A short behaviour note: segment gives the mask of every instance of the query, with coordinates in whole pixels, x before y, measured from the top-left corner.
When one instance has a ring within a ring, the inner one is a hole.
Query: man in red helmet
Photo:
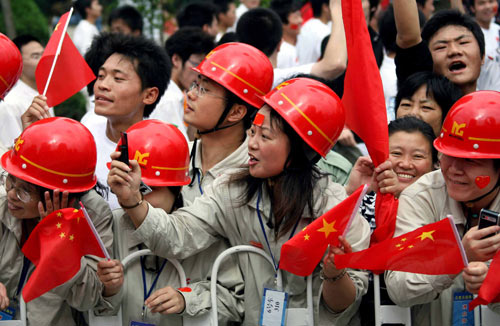
[[[500,226],[494,226],[478,229],[479,214],[482,208],[500,212],[500,148],[497,143],[500,139],[500,93],[493,91],[478,91],[467,95],[456,102],[449,112],[443,124],[440,136],[434,142],[435,148],[442,154],[440,160],[441,169],[427,174],[403,191],[399,198],[399,204],[395,237],[452,215],[460,235],[469,262],[486,262],[492,258],[500,247]],[[465,290],[464,281],[461,275],[419,275],[411,273],[388,271],[385,280],[390,297],[397,305],[413,307],[413,323],[417,325],[451,325],[457,312],[454,306],[454,296]],[[490,305],[495,311],[500,312],[500,303]],[[468,314],[467,310],[458,312]]]
[[[0,33],[0,101],[2,101],[10,90],[18,80],[21,74],[22,70],[22,58],[20,52],[12,41],[4,35]],[[0,141],[0,153],[4,153],[6,149],[5,145]]]

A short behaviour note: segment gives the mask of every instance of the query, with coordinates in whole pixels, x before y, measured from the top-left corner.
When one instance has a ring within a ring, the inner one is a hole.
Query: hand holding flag
[[[337,268],[352,268],[376,271],[390,270],[433,275],[446,274],[458,274],[467,264],[467,258],[454,223],[450,216],[442,220],[422,227],[395,238],[385,240],[367,249],[357,252],[335,256],[335,263]]]
[[[315,220],[284,244],[281,249],[280,268],[300,276],[307,276],[311,274],[325,253],[328,245],[335,246],[339,245],[339,235],[345,235],[349,229],[352,220],[358,211],[362,199],[368,186],[364,185],[359,188],[343,201]]]
[[[22,249],[24,254],[36,267],[23,289],[23,298],[27,303],[48,291],[70,280],[81,268],[81,258],[85,255],[106,256],[99,243],[82,211],[72,208],[64,208],[48,215],[35,227]]]
[[[486,305],[491,303],[500,302],[500,250],[498,250],[491,262],[486,276],[479,290],[478,297],[469,303],[469,310],[473,310],[477,305]]]
[[[36,68],[35,75],[38,92],[47,97],[47,105],[50,107],[56,106],[80,90],[95,78],[95,76],[92,71],[76,48],[66,31],[72,11],[72,10],[62,15],[50,39]]]

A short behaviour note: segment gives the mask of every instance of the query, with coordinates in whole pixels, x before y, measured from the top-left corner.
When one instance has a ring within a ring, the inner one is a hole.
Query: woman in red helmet
[[[227,239],[232,246],[250,243],[263,248],[274,260],[275,269],[259,257],[249,254],[238,254],[238,260],[245,282],[245,316],[244,325],[257,325],[265,284],[273,284],[279,263],[281,246],[293,235],[344,199],[346,195],[343,187],[332,182],[314,166],[317,160],[331,149],[343,128],[345,117],[344,109],[338,97],[322,83],[306,78],[296,78],[283,83],[262,98],[265,104],[258,112],[248,134],[248,166],[234,171],[219,178],[190,206],[169,214],[162,210],[156,209],[143,200],[138,190],[140,178],[140,167],[131,160],[131,168],[114,159],[107,181],[122,203],[131,208],[126,210],[136,228],[135,234],[148,245],[164,255],[182,258],[196,253],[204,249],[221,237]],[[353,270],[336,270],[331,256],[342,252],[341,248],[333,247],[323,264],[316,267],[313,273],[312,289],[314,298],[315,324],[347,324],[357,311],[357,303],[366,291],[367,273]],[[288,292],[288,305],[293,308],[306,306],[306,279],[282,270],[284,291]],[[367,247],[369,240],[369,226],[358,214],[346,237],[342,242],[344,250],[359,250]],[[319,278],[322,270],[324,282]],[[112,157],[116,159],[119,153],[114,153]]]
[[[179,276],[173,265],[167,259],[156,256],[149,256],[133,261],[128,265],[124,283],[123,270],[119,261],[132,253],[142,249],[151,249],[155,252],[155,247],[148,247],[134,235],[135,228],[124,209],[113,210],[114,220],[114,251],[116,260],[98,262],[98,275],[105,286],[104,297],[114,308],[111,312],[115,315],[121,304],[122,312],[122,320],[127,323],[133,320],[151,323],[155,325],[183,325],[183,317],[195,317],[208,313],[211,306],[210,297],[210,275],[213,263],[219,254],[228,247],[225,241],[219,240],[200,253],[181,261],[188,283],[188,287],[180,289]],[[144,200],[168,214],[184,206],[180,189],[191,181],[188,175],[189,165],[188,145],[182,133],[173,125],[152,119],[136,123],[127,130],[129,158],[137,161],[141,170],[141,180],[153,190],[144,195]],[[232,259],[228,259],[221,266],[217,292],[220,325],[241,321],[243,313],[243,281],[238,266]],[[145,304],[151,305],[152,309],[146,309]]]
[[[79,122],[66,118],[49,118],[34,123],[19,136],[13,149],[1,156],[1,163],[6,172],[2,172],[1,183],[5,188],[7,194],[0,197],[0,284],[4,291],[0,291],[0,310],[10,306],[16,310],[22,287],[35,268],[20,250],[41,218],[54,210],[68,206],[78,207],[78,201],[82,201],[106,247],[110,251],[113,237],[112,230],[112,214],[105,200],[93,189],[96,184],[95,170],[96,158],[96,148],[94,140],[89,131]],[[44,325],[78,325],[75,316],[79,314],[73,308],[82,311],[92,308],[99,300],[103,287],[96,273],[96,261],[90,258],[84,258],[78,276],[26,304],[29,324]]]
[[[459,232],[469,262],[486,262],[492,258],[500,247],[500,234],[494,234],[500,230],[497,225],[478,230],[479,214],[482,208],[500,212],[500,148],[497,144],[500,140],[500,93],[493,91],[479,91],[464,96],[453,105],[445,119],[439,136],[434,142],[434,147],[441,153],[440,162],[441,169],[425,175],[403,191],[399,198],[399,204],[395,236],[403,234],[427,224],[439,221],[448,215],[452,215]],[[402,306],[413,306],[417,314],[413,314],[415,324],[442,325],[451,325],[455,315],[465,313],[468,318],[474,318],[466,310],[457,312],[454,306],[454,294],[465,291],[464,281],[460,274],[454,275],[420,275],[409,273],[389,271],[385,278],[388,291],[393,301]],[[496,304],[494,308],[500,311],[500,305]]]

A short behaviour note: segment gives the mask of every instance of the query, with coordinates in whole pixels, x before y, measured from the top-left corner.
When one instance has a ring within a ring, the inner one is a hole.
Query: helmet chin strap
[[[472,208],[476,202],[477,202],[494,192],[500,185],[500,178],[499,176],[495,185],[491,190],[484,194],[472,200],[471,200],[464,202],[464,205],[468,207],[468,208]]]

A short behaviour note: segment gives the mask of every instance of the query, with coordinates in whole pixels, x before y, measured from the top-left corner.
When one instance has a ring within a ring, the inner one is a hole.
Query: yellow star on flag
[[[401,241],[404,242],[408,239],[405,238],[402,238]]]
[[[57,215],[57,217],[62,217],[62,213],[60,212],[58,212]]]
[[[74,239],[74,235],[70,235],[69,238],[70,241],[73,241]]]
[[[61,223],[57,223],[56,226],[59,230],[60,229],[62,225]]]
[[[422,239],[420,240],[422,241],[427,238],[432,240],[433,242],[434,240],[434,239],[432,235],[435,231],[436,230],[431,230],[433,231],[426,232],[422,232],[422,234],[416,237],[418,238]]]
[[[332,233],[337,232],[337,231],[334,227],[336,221],[334,221],[331,223],[327,223],[327,222],[324,218],[323,220],[323,227],[317,230],[317,231],[325,233],[325,238],[328,238],[329,234]]]
[[[401,248],[401,244],[396,244],[395,246],[399,248],[400,246]]]
[[[66,237],[66,234],[63,232],[61,232],[59,236],[60,236],[61,240],[62,239]]]
[[[307,233],[304,237],[304,240],[309,240],[310,238],[310,237]]]
[[[413,245],[409,245],[408,248],[413,248],[414,246]]]

